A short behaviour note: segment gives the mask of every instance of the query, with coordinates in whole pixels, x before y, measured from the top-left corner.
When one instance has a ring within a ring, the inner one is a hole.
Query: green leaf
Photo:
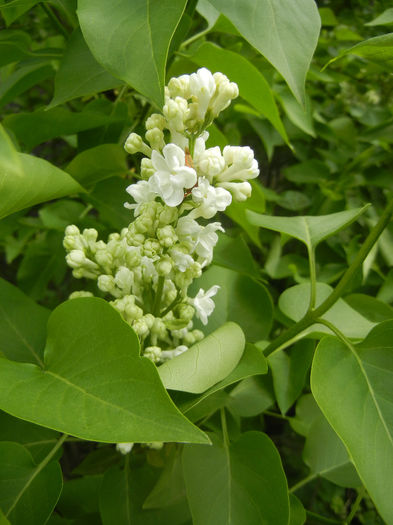
[[[277,96],[286,114],[291,122],[302,131],[313,137],[316,137],[313,122],[311,101],[308,95],[305,95],[304,105],[301,105],[293,96],[286,86],[282,86],[278,91]]]
[[[226,447],[216,436],[212,436],[213,447],[185,446],[183,453],[183,464],[187,493],[194,525],[211,525],[215,524],[248,525],[287,525],[289,518],[289,506],[286,480],[278,452],[271,440],[263,433],[252,431],[241,435],[240,439]]]
[[[376,324],[370,321],[348,305],[341,297],[322,317],[334,325],[348,337],[361,339],[365,337]],[[281,295],[279,301],[279,308],[284,314],[297,323],[306,313],[310,298],[310,286],[307,282],[287,289]],[[332,287],[324,283],[317,283],[316,288],[316,307],[320,305],[333,291]],[[308,333],[325,333],[330,334],[331,332],[325,325],[319,324],[314,324],[308,329]]]
[[[283,233],[296,238],[305,244],[310,249],[314,249],[323,240],[335,234],[342,229],[348,226],[358,218],[370,205],[364,207],[326,215],[318,216],[284,217],[261,215],[251,211],[246,211],[246,216],[251,224]]]
[[[33,86],[40,83],[54,75],[54,69],[50,63],[40,61],[25,65],[17,69],[3,80],[0,89],[0,107],[4,106]]]
[[[76,192],[83,191],[82,187],[66,173],[44,160],[34,156],[18,153],[15,149],[4,129],[0,125],[0,185],[2,196],[0,203],[0,219],[10,214],[35,204],[61,197]]]
[[[5,20],[8,27],[11,24],[21,16],[27,11],[39,3],[39,0],[12,0],[0,6],[1,13]],[[2,3],[5,1],[3,0]]]
[[[258,268],[247,244],[242,236],[230,237],[228,235],[220,234],[219,237],[218,242],[214,249],[213,263],[238,272],[256,279],[260,276]],[[232,257],[235,252],[236,254],[236,258]]]
[[[301,396],[296,404],[296,416],[290,419],[289,422],[294,431],[301,435],[305,437],[309,434],[311,426],[316,419],[322,417],[322,413],[319,408],[312,394],[308,393]]]
[[[302,392],[308,371],[311,365],[314,351],[314,342],[309,340],[304,340],[295,344],[291,349],[289,354],[283,351],[271,354],[268,358],[269,365],[272,371],[274,389],[278,404],[282,414],[285,414]]]
[[[45,295],[49,283],[60,284],[64,277],[67,270],[67,265],[65,259],[65,251],[62,242],[64,235],[64,231],[58,232],[51,231],[36,239],[30,242],[27,247],[22,261],[18,269],[17,276],[18,284],[22,290],[35,300],[41,300]]]
[[[391,25],[393,24],[393,8],[388,8],[374,19],[364,25],[368,26]]]
[[[63,490],[56,509],[65,517],[70,518],[82,518],[81,522],[86,523],[84,516],[99,512],[98,503],[99,490],[103,479],[103,475],[90,475],[79,478],[67,480],[64,484]],[[97,519],[94,523],[100,523]]]
[[[192,441],[207,442],[205,435],[185,419],[172,403],[161,383],[155,366],[148,359],[139,357],[139,344],[137,336],[108,303],[98,298],[83,298],[65,302],[55,309],[49,318],[47,343],[44,358],[45,365],[44,370],[35,365],[16,363],[0,358],[0,408],[19,418],[89,440],[108,442]]]
[[[123,118],[113,112],[113,105],[107,100],[96,100],[93,109],[88,105],[80,112],[73,112],[62,107],[53,108],[48,110],[41,109],[30,113],[20,113],[7,116],[3,122],[5,127],[13,132],[21,143],[29,150],[42,143],[59,136],[71,135],[82,131],[109,125],[120,121],[123,122]]]
[[[189,511],[184,498],[173,505],[158,509],[142,509],[143,504],[146,498],[153,488],[156,481],[156,470],[146,464],[139,468],[129,465],[128,459],[123,470],[115,466],[106,472],[101,486],[99,507],[103,525],[156,525],[161,524],[182,525],[189,522]]]
[[[234,0],[210,0],[211,4],[231,21],[245,39],[259,51],[282,75],[299,102],[304,103],[305,94],[304,89],[305,79],[318,39],[320,27],[320,18],[314,0],[248,0],[241,2]]]
[[[18,443],[2,442],[0,446],[0,505],[5,515],[13,525],[42,524],[46,522],[57,502],[62,488],[62,473],[58,461],[49,462],[46,466],[36,465],[27,449]]]
[[[135,0],[131,3],[127,0],[117,0],[115,4],[100,0],[80,0],[78,4],[78,16],[83,35],[92,53],[99,63],[109,72],[133,87],[160,107],[163,105],[164,99],[165,70],[169,46],[177,26],[186,6],[186,0]]]
[[[26,296],[16,287],[4,280],[0,278],[0,350],[5,357],[13,361],[26,362],[37,364],[42,364],[44,344],[45,346],[46,326],[49,315],[49,311],[36,303]]]
[[[235,222],[240,225],[250,238],[254,244],[260,248],[262,247],[259,237],[259,231],[257,227],[253,225],[251,225],[247,218],[247,210],[251,210],[255,212],[262,213],[265,211],[265,193],[260,184],[259,184],[255,180],[251,181],[252,189],[252,194],[250,198],[243,202],[238,202],[232,201],[231,205],[226,209],[225,214],[231,218]]]
[[[389,305],[371,296],[364,294],[352,294],[345,297],[345,302],[367,319],[374,323],[382,322],[388,320],[393,319],[393,308]]]
[[[290,493],[289,495],[290,511],[290,518],[289,525],[303,525],[306,521],[306,512],[302,504],[298,498],[294,494]]]
[[[244,334],[238,325],[231,322],[225,324],[198,343],[194,344],[189,350],[166,362],[157,369],[164,386],[168,389],[177,390],[194,393],[201,393],[227,377],[233,370],[239,362],[243,353],[245,342]]]
[[[345,50],[341,51],[339,55],[330,60],[324,67],[328,67],[329,65],[347,55],[355,55],[366,59],[377,64],[389,72],[393,72],[393,33],[389,33],[387,34],[371,38],[361,42]]]
[[[243,380],[231,390],[227,405],[231,412],[240,417],[253,417],[262,413],[269,408],[275,403],[273,388],[270,376],[266,375],[262,377],[249,377]]]
[[[393,479],[391,474],[393,470],[393,398],[391,389],[393,373],[393,347],[392,343],[393,321],[386,321],[373,329],[363,343],[350,348],[335,337],[325,337],[317,348],[312,368],[311,379],[311,388],[317,402],[328,421],[345,445],[361,478],[383,519],[388,523],[393,522]]]
[[[229,269],[212,265],[200,278],[194,281],[190,288],[190,295],[195,296],[200,288],[207,290],[212,286],[219,284],[220,288],[214,298],[215,308],[209,319],[207,329],[209,333],[218,328],[227,321],[233,321],[240,325],[248,341],[253,342],[266,338],[270,331],[273,314],[272,300],[269,293],[263,285],[247,276],[239,274]],[[197,327],[203,328],[203,324]]]
[[[128,170],[125,151],[123,147],[117,144],[103,144],[84,151],[75,156],[65,169],[69,174],[83,186],[89,186],[108,178],[115,176],[124,176]]]
[[[325,417],[321,414],[312,424],[309,430],[303,452],[303,459],[310,468],[311,472],[315,477],[321,476],[340,486],[355,488],[361,486],[361,482],[349,457],[344,445],[327,421]]]
[[[18,61],[25,58],[29,55],[29,49],[31,40],[28,34],[22,31],[16,30],[2,30],[0,33],[0,67],[1,67],[10,63]]]
[[[67,48],[61,60],[55,79],[54,96],[48,107],[53,107],[78,97],[90,95],[118,87],[122,82],[107,72],[96,60],[91,53],[87,45],[79,28],[71,35],[68,43]]]
[[[107,180],[103,180],[96,184],[93,190],[84,197],[99,213],[101,221],[118,230],[120,230],[128,225],[132,220],[132,212],[124,207],[123,203],[130,198],[125,191],[130,182],[123,179],[113,177]]]
[[[19,443],[27,448],[33,457],[34,461],[41,462],[54,446],[59,438],[59,434],[52,430],[15,418],[0,410],[0,441],[10,441]]]
[[[247,342],[242,356],[238,364],[226,378],[214,385],[199,396],[194,396],[190,399],[182,402],[180,407],[183,413],[186,413],[205,399],[215,393],[245,378],[257,375],[266,374],[268,370],[267,361],[263,353],[254,345],[248,343]]]
[[[262,115],[267,118],[278,131],[287,143],[288,138],[279,114],[278,108],[275,101],[272,90],[262,74],[253,64],[239,54],[222,48],[210,42],[203,42],[188,58],[200,66],[208,67],[212,72],[219,71],[228,76],[230,80],[237,83],[239,88],[240,96],[249,103]]]

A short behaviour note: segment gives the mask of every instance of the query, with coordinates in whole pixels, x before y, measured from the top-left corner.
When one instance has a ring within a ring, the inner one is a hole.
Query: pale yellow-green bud
[[[113,258],[111,254],[105,249],[106,250],[98,250],[95,254],[95,258],[98,264],[106,269],[110,269],[113,262]]]
[[[157,237],[162,245],[168,248],[172,246],[177,242],[178,238],[174,229],[171,225],[167,225],[162,228],[157,229]]]
[[[141,175],[142,179],[147,180],[154,174],[155,170],[150,159],[146,157],[141,160]]]
[[[156,346],[150,346],[145,348],[144,353],[143,355],[154,363],[156,363],[160,361],[161,353],[162,351],[160,347]]]
[[[88,291],[78,290],[80,291],[76,291],[72,292],[69,296],[69,299],[81,298],[86,297],[91,297],[95,296],[90,292]]]
[[[179,318],[183,320],[188,321],[192,320],[193,316],[194,316],[195,310],[191,305],[184,303],[180,303],[182,304],[177,305],[175,309],[175,313]]]
[[[125,257],[125,261],[126,259],[127,266],[132,268],[141,264],[141,251],[140,247],[129,246],[126,250]]]
[[[165,276],[169,274],[172,270],[173,265],[171,260],[169,256],[164,256],[156,265],[156,267],[157,271],[160,276]]]
[[[150,130],[154,128],[158,128],[162,131],[165,127],[166,123],[165,119],[162,114],[153,113],[146,121],[145,125],[147,130]]]
[[[150,257],[154,257],[162,252],[162,248],[159,242],[155,239],[147,239],[144,244],[143,247],[143,251],[145,256]]]
[[[97,280],[97,284],[99,289],[104,292],[113,293],[116,288],[114,277],[111,275],[104,275],[104,274],[99,276]]]
[[[128,153],[133,154],[140,152],[149,157],[150,157],[151,153],[151,149],[143,140],[141,136],[133,132],[127,137],[124,147]]]
[[[159,215],[159,225],[165,225],[170,224],[174,222],[178,219],[178,215],[179,213],[177,207],[165,207],[161,212]]]
[[[80,235],[80,231],[78,227],[75,225],[68,225],[65,230],[65,235],[75,236]]]
[[[164,340],[167,336],[167,331],[165,323],[159,318],[155,318],[151,329],[151,333],[157,336],[157,338]]]
[[[165,145],[164,136],[164,135],[163,131],[158,128],[154,128],[149,130],[148,130],[145,135],[146,139],[150,144],[151,148],[154,150],[162,150]]]
[[[205,337],[204,333],[201,330],[195,329],[191,332],[195,340],[195,342],[197,342],[201,340]]]
[[[147,336],[149,332],[149,328],[143,316],[132,323],[132,327],[136,333],[139,337],[143,337]]]

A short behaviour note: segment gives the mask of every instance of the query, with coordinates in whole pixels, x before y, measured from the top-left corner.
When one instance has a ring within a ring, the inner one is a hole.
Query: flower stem
[[[393,198],[391,198],[377,223],[371,231],[362,245],[353,262],[348,268],[333,291],[316,309],[308,310],[304,317],[297,323],[292,326],[273,341],[269,345],[264,352],[267,356],[280,347],[285,347],[285,343],[292,339],[310,326],[315,323],[318,318],[328,311],[343,294],[346,288],[383,231],[390,222],[393,212]]]
[[[364,486],[359,489],[357,497],[353,505],[349,514],[344,523],[345,525],[349,525],[359,509],[360,504],[366,493],[366,490]]]

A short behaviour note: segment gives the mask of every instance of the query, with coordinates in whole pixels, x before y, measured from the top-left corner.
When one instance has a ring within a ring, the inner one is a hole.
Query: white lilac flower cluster
[[[139,134],[131,133],[125,142],[125,149],[131,154],[142,153],[141,180],[126,188],[133,201],[124,205],[134,213],[134,221],[119,233],[112,233],[106,243],[97,239],[97,230],[87,228],[81,233],[75,225],[67,226],[64,243],[67,252],[66,260],[76,278],[96,279],[99,289],[110,296],[111,303],[138,334],[144,354],[154,362],[159,363],[178,355],[203,338],[203,333],[193,328],[194,315],[206,324],[214,308],[213,297],[220,287],[214,286],[205,291],[201,288],[195,297],[188,297],[188,288],[211,261],[218,238],[217,231],[224,231],[220,222],[205,222],[228,207],[233,200],[242,201],[251,195],[251,187],[248,180],[259,176],[258,164],[250,147],[226,146],[221,153],[220,147],[206,148],[207,133],[206,129],[217,115],[238,95],[238,88],[221,73],[212,74],[203,67],[195,73],[171,79],[165,90],[165,103],[162,114],[153,113],[146,121],[145,142]],[[92,294],[82,291],[73,293],[71,297]]]

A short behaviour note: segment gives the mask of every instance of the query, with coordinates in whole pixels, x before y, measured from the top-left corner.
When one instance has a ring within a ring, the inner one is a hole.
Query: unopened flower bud
[[[117,443],[116,446],[116,450],[122,454],[124,455],[130,453],[134,445],[134,443]]]
[[[143,355],[154,363],[156,363],[160,361],[162,351],[160,347],[156,346],[150,346],[145,348],[144,353]]]
[[[87,291],[79,290],[80,291],[76,291],[72,292],[69,296],[69,299],[72,299],[84,297],[92,297],[94,296],[91,292]]]
[[[150,157],[151,153],[151,149],[143,140],[141,136],[133,132],[127,137],[124,148],[128,153],[133,154],[140,152],[149,157]]]
[[[99,289],[104,292],[112,293],[116,287],[114,277],[111,275],[103,275],[105,274],[98,276],[97,284]]]
[[[164,135],[163,131],[158,128],[154,128],[152,129],[147,131],[145,135],[146,139],[150,144],[151,148],[155,150],[162,150],[165,145],[164,136]]]
[[[147,118],[145,126],[147,130],[150,130],[154,128],[158,128],[162,131],[165,127],[166,123],[164,116],[160,114],[155,113],[153,114]]]

